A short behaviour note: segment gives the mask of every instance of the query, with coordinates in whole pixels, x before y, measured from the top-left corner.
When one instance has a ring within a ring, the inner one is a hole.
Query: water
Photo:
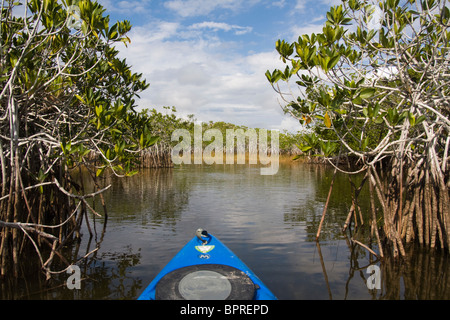
[[[369,276],[366,269],[374,260],[365,249],[350,245],[349,236],[340,232],[351,203],[351,190],[346,176],[337,177],[319,243],[314,241],[332,176],[332,170],[320,166],[281,162],[278,174],[271,176],[261,176],[259,166],[239,165],[187,165],[169,169],[145,170],[132,178],[107,180],[112,186],[105,194],[108,210],[108,218],[105,231],[102,218],[90,216],[90,226],[95,234],[90,240],[88,230],[84,228],[82,241],[78,247],[68,249],[68,255],[82,257],[98,244],[99,249],[80,264],[82,278],[81,289],[69,290],[65,284],[68,274],[63,273],[47,283],[35,275],[17,282],[10,280],[2,280],[0,299],[136,299],[146,286],[193,235],[197,228],[202,227],[217,236],[260,277],[279,299],[450,299],[450,266],[448,257],[429,253],[417,254],[413,263],[399,267],[391,266],[389,262],[382,266],[375,260],[375,266],[381,266],[382,287],[378,290],[369,290],[366,283]],[[360,204],[364,212],[368,206],[363,197]],[[369,240],[359,237],[362,242]]]

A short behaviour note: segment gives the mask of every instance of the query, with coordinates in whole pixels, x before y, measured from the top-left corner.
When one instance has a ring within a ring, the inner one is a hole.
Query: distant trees
[[[142,167],[165,167],[173,165],[170,156],[171,151],[174,146],[178,144],[178,140],[172,142],[172,135],[175,129],[186,129],[193,138],[195,125],[200,126],[200,122],[196,122],[195,115],[191,114],[184,118],[177,115],[176,107],[162,107],[166,111],[160,112],[155,109],[145,109],[141,111],[144,117],[148,118],[152,129],[152,134],[159,137],[159,141],[151,147],[141,151],[142,158],[140,159]],[[202,132],[212,129],[219,130],[223,138],[223,143],[222,148],[225,153],[227,130],[234,131],[241,130],[246,133],[249,129],[254,129],[257,134],[261,128],[249,128],[242,125],[238,125],[221,121],[209,121],[207,122],[201,122],[201,128]],[[303,135],[301,132],[293,133],[286,131],[279,133],[279,153],[287,155],[298,154],[300,151],[296,145]],[[245,152],[249,152],[248,148],[249,146],[248,136],[246,136],[246,148]],[[210,144],[212,141],[203,141],[202,148]],[[194,153],[194,141],[192,138],[191,145],[191,152]],[[268,147],[271,147],[271,136],[269,133],[268,138]]]
[[[450,12],[446,1],[426,0],[387,0],[370,2],[357,0],[344,0],[342,4],[331,8],[321,33],[299,36],[298,41],[291,43],[281,40],[277,41],[276,48],[286,65],[284,70],[267,71],[266,77],[285,102],[284,110],[305,125],[311,127],[313,133],[305,137],[299,147],[305,152],[320,153],[328,159],[353,158],[358,165],[352,169],[337,168],[347,173],[364,172],[363,184],[368,182],[372,197],[372,230],[377,237],[380,256],[390,247],[395,256],[405,256],[404,245],[415,241],[430,248],[439,247],[450,250],[449,154],[450,140],[450,42]],[[293,80],[299,89],[299,96],[293,94],[289,85]]]
[[[95,190],[90,194],[71,178],[71,170],[84,166],[90,170],[92,177],[100,175],[108,168],[114,173],[121,176],[133,174],[139,150],[151,146],[158,139],[152,136],[148,117],[134,111],[136,95],[149,86],[140,74],[133,73],[125,61],[118,58],[118,52],[113,45],[117,43],[130,43],[126,33],[132,28],[128,20],[111,24],[109,17],[104,15],[105,9],[96,2],[88,0],[35,0],[19,1],[5,0],[1,2],[0,48],[0,154],[1,180],[0,211],[0,274],[5,276],[11,269],[16,277],[19,273],[19,261],[30,248],[35,248],[42,268],[50,277],[52,260],[65,244],[80,237],[78,231],[87,209],[95,212],[86,199],[98,195],[100,190]]]

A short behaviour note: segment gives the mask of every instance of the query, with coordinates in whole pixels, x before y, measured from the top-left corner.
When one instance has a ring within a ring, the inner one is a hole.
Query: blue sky
[[[321,31],[326,13],[332,5],[338,4],[340,0],[282,0],[278,1],[258,0],[173,0],[169,1],[143,0],[118,1],[114,0],[99,0],[113,21],[126,19],[130,21],[133,27],[129,35],[131,43],[128,47],[117,45],[122,57],[127,59],[135,72],[143,73],[150,86],[142,95],[138,105],[143,108],[155,108],[163,112],[163,106],[175,106],[180,116],[194,114],[198,121],[224,121],[246,126],[295,131],[300,129],[298,122],[283,113],[279,105],[278,97],[265,78],[264,71],[284,67],[275,51],[275,42],[281,38],[291,42],[301,34]]]

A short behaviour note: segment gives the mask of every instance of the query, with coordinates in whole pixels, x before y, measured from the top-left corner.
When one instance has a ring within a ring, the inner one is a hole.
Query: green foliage
[[[18,102],[32,117],[20,119],[36,132],[45,132],[60,142],[61,150],[52,148],[56,157],[60,157],[67,165],[72,166],[83,163],[89,153],[100,154],[100,169],[111,168],[119,175],[132,173],[136,154],[139,149],[149,147],[158,140],[152,135],[149,119],[135,111],[135,97],[149,86],[140,74],[133,73],[125,60],[118,59],[118,50],[113,47],[115,43],[130,43],[127,34],[131,28],[129,21],[121,21],[111,24],[109,17],[104,15],[105,10],[98,2],[86,0],[77,1],[67,0],[60,2],[53,0],[31,0],[26,3],[29,13],[26,18],[11,15],[12,9],[16,4],[5,6],[2,13],[1,32],[2,49],[1,78],[3,85],[8,81],[14,86],[14,94],[24,98]],[[51,122],[44,113],[45,109],[52,112],[55,120]],[[75,17],[77,23],[70,25],[68,17]],[[7,106],[2,103],[3,114]],[[69,11],[74,7],[77,11]]]

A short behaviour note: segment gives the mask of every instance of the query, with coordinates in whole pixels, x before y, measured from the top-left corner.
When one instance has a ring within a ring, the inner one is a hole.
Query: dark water
[[[210,166],[188,165],[171,169],[146,170],[131,178],[106,180],[113,186],[104,194],[108,205],[108,218],[105,230],[102,218],[90,218],[90,226],[94,236],[90,239],[88,229],[83,229],[83,239],[78,247],[68,249],[68,255],[81,257],[99,245],[99,250],[79,264],[82,278],[81,289],[68,289],[65,283],[70,274],[62,273],[49,283],[35,275],[15,283],[11,280],[1,280],[1,299],[136,299],[152,279],[192,236],[197,228],[202,227],[217,236],[261,278],[279,299],[450,299],[450,265],[448,256],[417,251],[410,262],[401,266],[393,266],[389,260],[381,265],[363,249],[350,243],[349,235],[340,232],[351,203],[351,189],[346,177],[338,175],[319,243],[314,239],[327,195],[332,173],[329,169],[319,166],[301,164],[281,163],[278,173],[273,176],[261,176],[258,166],[240,165],[220,165]],[[373,262],[380,267],[381,289],[369,290],[367,286],[367,267]],[[355,235],[363,242],[368,243],[366,235]],[[363,211],[368,210],[363,198],[360,204]]]

